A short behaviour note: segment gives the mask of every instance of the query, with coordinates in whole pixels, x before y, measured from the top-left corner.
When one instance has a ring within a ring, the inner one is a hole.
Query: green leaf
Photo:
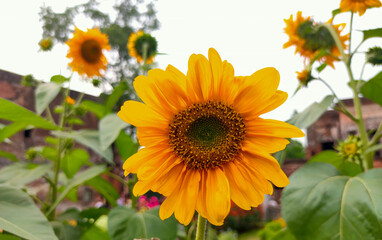
[[[0,169],[0,184],[3,183],[14,186],[21,187],[28,183],[29,183],[41,177],[47,173],[51,170],[51,164],[40,164],[40,165],[24,163],[14,163],[14,164],[4,167]]]
[[[19,189],[5,185],[0,185],[0,229],[2,229],[18,236],[30,240],[58,240],[54,233],[50,224],[29,196]]]
[[[5,234],[0,234],[0,240],[23,240],[18,237],[13,235]]]
[[[125,81],[121,81],[119,85],[118,85],[114,88],[112,93],[109,96],[106,101],[105,108],[105,114],[111,113],[113,109],[116,105],[118,101],[120,98],[128,88],[127,84]]]
[[[107,167],[100,165],[96,166],[93,166],[87,169],[82,172],[78,173],[75,177],[71,179],[65,187],[64,191],[61,193],[57,199],[52,205],[47,214],[48,214],[53,211],[56,207],[65,197],[72,189],[89,180],[99,175],[105,171]]]
[[[40,116],[39,116],[23,107],[19,106],[19,105],[5,99],[1,98],[0,99],[0,119],[8,120],[11,121],[19,123],[24,123],[30,125],[32,125],[39,128],[51,130],[55,130],[59,127]]]
[[[14,154],[0,150],[0,156],[5,158],[9,159],[14,162],[18,162],[18,160],[16,156]]]
[[[326,163],[309,163],[296,171],[290,179],[290,184],[283,190],[282,199],[282,216],[286,219],[289,230],[299,239],[311,239],[309,240],[328,239],[364,240],[379,239],[382,235],[382,190],[381,186],[382,178],[382,169],[373,169],[354,177],[344,176],[340,174],[334,166]]]
[[[277,232],[270,240],[296,240],[296,239],[293,234],[292,234],[288,228],[283,228],[283,229]]]
[[[56,148],[47,146],[45,147],[43,147],[41,153],[44,157],[45,158],[50,160],[54,162],[54,161],[58,161],[57,160],[58,153]]]
[[[99,122],[100,140],[101,150],[104,150],[108,148],[116,139],[119,135],[120,131],[125,128],[128,124],[121,120],[116,113],[111,113],[102,118]]]
[[[343,159],[341,157],[336,151],[331,150],[327,150],[319,153],[315,155],[308,161],[309,163],[316,162],[322,162],[331,164],[336,167],[338,171],[340,171],[343,175],[350,176],[355,176],[362,172],[362,171],[361,167],[357,164],[353,162],[346,161]]]
[[[109,236],[108,232],[103,231],[103,230],[96,226],[93,226],[83,234],[80,240],[111,240],[110,236]]]
[[[326,68],[327,64],[328,63],[324,63],[322,64],[318,67],[315,69],[319,72],[320,72],[324,70]]]
[[[57,96],[61,89],[61,86],[53,82],[48,82],[50,83],[45,83],[39,84],[35,91],[35,96],[36,104],[35,102],[36,109],[36,113],[39,115],[47,108],[53,99]]]
[[[171,240],[176,239],[177,235],[177,223],[174,217],[164,220],[159,219],[159,208],[155,208],[144,212],[136,212],[134,209],[121,207],[118,207],[111,210],[109,214],[108,228],[109,234],[113,240],[132,240],[137,238],[140,239],[149,239],[153,237],[158,238],[162,240]]]
[[[69,240],[80,239],[80,238],[82,234],[82,230],[80,226],[72,226],[67,223],[57,222],[59,221],[53,221],[51,223],[54,229],[56,236],[61,240]]]
[[[4,141],[6,139],[12,136],[21,130],[26,128],[29,125],[25,123],[21,123],[19,122],[17,123],[12,123],[0,129],[0,143]]]
[[[99,132],[96,130],[92,130],[86,129],[88,130],[82,130],[69,132],[53,131],[52,134],[59,137],[67,138],[71,138],[84,145],[85,146],[90,148],[97,153],[106,159],[108,163],[113,163],[113,155],[112,151],[110,147],[105,150],[101,150],[101,147],[99,139]]]
[[[111,183],[100,176],[91,179],[85,182],[84,184],[90,186],[101,194],[113,207],[117,206],[117,200],[120,196],[118,192],[115,188]]]
[[[366,154],[377,151],[381,149],[382,149],[382,142],[381,144],[377,144],[369,148],[365,151],[365,155]]]
[[[332,11],[332,18],[334,18],[337,14],[341,13],[341,9],[336,9]]]
[[[69,151],[68,151],[63,158],[61,163],[61,167],[63,171],[68,178],[72,178],[80,169],[83,166],[88,163],[88,161],[90,157],[88,153],[84,150],[82,149],[73,149]]]
[[[299,128],[306,128],[313,124],[327,109],[328,107],[332,105],[334,98],[334,96],[330,95],[328,95],[319,103],[316,102],[311,105],[302,112],[294,116],[289,120],[287,122],[298,127]]]
[[[363,85],[361,88],[361,94],[365,97],[373,101],[381,106],[382,106],[382,71],[365,83]]]
[[[100,119],[105,116],[105,106],[99,103],[94,102],[89,100],[83,100],[81,104],[81,105],[84,109],[92,112]]]
[[[138,149],[139,145],[135,142],[133,140],[130,135],[127,134],[123,131],[121,131],[118,137],[115,142],[117,148],[123,160],[124,159],[125,160],[126,159],[138,151]]]
[[[61,84],[67,81],[69,81],[70,78],[67,78],[61,75],[55,75],[51,77],[50,82],[55,82],[53,83]]]
[[[370,38],[377,37],[382,37],[382,28],[376,28],[378,29],[373,29],[361,31],[363,32],[363,41],[364,41]]]

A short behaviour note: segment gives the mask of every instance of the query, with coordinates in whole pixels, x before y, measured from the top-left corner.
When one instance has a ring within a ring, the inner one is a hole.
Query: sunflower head
[[[368,50],[366,54],[366,61],[371,64],[375,66],[378,65],[382,65],[382,48],[380,47],[373,47]]]
[[[45,38],[41,40],[40,39],[39,45],[41,50],[44,51],[49,51],[51,50],[53,46],[53,42],[51,38],[47,37],[49,38]]]
[[[295,21],[292,14],[289,19],[285,19],[286,27],[284,28],[285,32],[289,37],[289,40],[282,46],[286,48],[294,45],[296,48],[295,53],[298,53],[307,60],[311,61],[316,58],[317,54],[322,50],[328,51],[328,54],[321,55],[317,60],[321,62],[325,62],[329,65],[334,68],[333,62],[340,56],[340,52],[335,44],[334,40],[329,31],[324,27],[319,24],[315,23],[310,17],[306,18],[302,17],[302,13],[298,11]],[[341,36],[341,33],[345,25],[346,24],[340,24],[336,25],[332,25],[336,31],[339,36],[344,49],[346,49],[346,45],[345,43],[349,38],[348,34]],[[327,22],[331,24],[332,20],[330,20]]]
[[[152,64],[155,56],[157,53],[157,40],[152,36],[140,30],[140,31],[131,34],[128,40],[127,48],[128,48],[129,53],[132,57],[136,58],[139,63],[143,62],[146,57],[146,61],[145,64]]]
[[[130,101],[125,102],[118,114],[121,119],[137,127],[137,136],[140,144],[144,147],[124,162],[125,175],[136,172],[139,180],[132,191],[136,195],[142,195],[150,190],[158,192],[167,197],[160,207],[160,217],[164,219],[169,217],[174,213],[179,222],[188,225],[196,211],[214,225],[221,225],[230,210],[231,200],[241,208],[248,210],[259,205],[264,199],[264,194],[272,194],[273,190],[272,183],[282,188],[290,182],[271,153],[282,150],[290,142],[284,138],[305,136],[298,128],[280,121],[260,118],[260,115],[278,107],[288,98],[285,92],[277,90],[280,76],[277,70],[273,68],[262,69],[249,76],[234,76],[234,70],[231,64],[222,60],[216,50],[210,48],[208,57],[194,54],[190,57],[186,76],[170,64],[165,70],[155,69],[149,71],[147,76],[138,76],[134,82],[134,87],[142,102]]]
[[[355,13],[359,13],[360,16],[362,16],[368,8],[375,7],[381,7],[382,5],[380,0],[341,0],[340,6],[340,10],[343,12],[347,11],[351,11]]]
[[[73,71],[75,71],[82,75],[86,74],[89,78],[95,76],[101,76],[101,70],[106,70],[107,60],[103,52],[105,50],[110,50],[110,44],[109,46],[107,35],[100,32],[99,29],[89,29],[85,32],[77,28],[76,28],[72,38],[65,43],[69,46],[67,57],[73,60],[69,64]]]
[[[314,79],[313,78],[311,74],[311,71],[306,69],[304,69],[304,70],[300,72],[296,71],[297,75],[297,78],[302,86],[307,86],[310,81]]]
[[[354,135],[350,135],[347,139],[339,143],[336,149],[339,153],[342,158],[348,161],[352,161],[358,163],[361,157],[362,147],[362,143],[359,137],[358,137]]]

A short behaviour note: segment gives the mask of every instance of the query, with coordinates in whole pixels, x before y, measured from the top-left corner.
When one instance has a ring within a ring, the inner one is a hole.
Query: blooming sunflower
[[[69,46],[69,50],[67,56],[68,58],[72,58],[72,60],[69,64],[73,71],[77,72],[81,75],[86,74],[89,78],[95,76],[101,76],[100,70],[105,70],[108,62],[106,58],[103,53],[103,50],[110,50],[110,44],[109,46],[107,35],[100,32],[99,29],[89,29],[85,32],[77,28],[76,27],[73,37],[65,43]]]
[[[374,7],[381,7],[382,4],[381,4],[380,0],[342,0],[340,4],[340,10],[343,12],[347,11],[351,11],[355,13],[359,13],[360,16],[362,16],[365,12],[367,8]]]
[[[247,210],[260,204],[264,199],[264,194],[272,194],[273,190],[271,182],[278,187],[285,187],[290,182],[271,153],[282,150],[290,142],[284,138],[305,136],[297,127],[280,121],[260,118],[261,114],[271,111],[281,105],[287,99],[287,93],[277,90],[279,83],[279,72],[273,68],[264,68],[249,76],[235,78],[233,66],[226,61],[222,61],[217,51],[211,48],[207,58],[202,55],[190,55],[187,76],[169,64],[166,70],[154,69],[149,71],[147,76],[138,76],[134,82],[134,88],[144,103],[126,100],[118,114],[121,119],[137,127],[137,137],[143,148],[126,160],[123,166],[126,175],[136,172],[139,180],[132,191],[136,195],[141,195],[150,190],[158,192],[167,197],[160,207],[160,217],[164,219],[170,217],[173,213],[180,223],[187,225],[191,220],[195,211],[215,225],[221,225],[229,212],[231,200],[240,207]]]
[[[144,58],[145,53],[146,55],[146,60],[145,64],[152,64],[155,56],[157,52],[157,42],[155,38],[149,34],[145,33],[141,30],[136,33],[132,33],[129,37],[127,46],[130,56],[136,58],[139,63],[143,62]]]
[[[284,19],[286,26],[284,29],[285,33],[289,36],[289,40],[283,45],[283,48],[287,48],[294,45],[296,47],[295,54],[299,53],[307,62],[307,60],[311,61],[319,54],[320,50],[324,49],[330,53],[319,57],[317,60],[320,62],[325,62],[329,65],[334,68],[333,62],[337,60],[341,56],[340,52],[328,30],[314,22],[310,17],[304,18],[299,10],[294,21],[292,14],[289,19]],[[348,48],[345,42],[349,40],[349,34],[341,35],[346,24],[341,24],[333,25],[331,19],[327,23],[331,24],[337,33],[344,49]]]

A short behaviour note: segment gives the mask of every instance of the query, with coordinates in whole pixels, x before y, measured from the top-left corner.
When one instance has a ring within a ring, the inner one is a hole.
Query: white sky
[[[312,82],[307,89],[300,90],[293,98],[292,94],[298,85],[295,72],[303,70],[303,59],[294,54],[294,48],[282,49],[282,45],[289,38],[282,32],[285,25],[284,20],[301,9],[303,16],[313,16],[316,21],[326,22],[331,16],[331,11],[339,7],[340,0],[322,0],[318,1],[300,0],[276,0],[272,1],[242,0],[195,0],[191,1],[181,0],[159,0],[156,5],[158,12],[157,16],[161,24],[160,30],[152,33],[157,39],[159,44],[159,51],[168,54],[157,56],[156,60],[160,68],[165,68],[168,64],[172,64],[183,72],[187,73],[187,64],[189,56],[193,53],[201,53],[207,56],[208,48],[213,47],[219,52],[222,58],[233,64],[236,75],[249,75],[261,68],[272,66],[279,70],[281,77],[280,89],[289,93],[289,98],[286,103],[274,111],[266,115],[266,117],[284,120],[288,119],[295,109],[300,112],[315,101],[321,101],[325,95],[329,94],[328,90],[319,82]],[[45,4],[53,7],[55,11],[63,11],[68,6],[85,1],[65,0],[15,0],[9,1],[1,0],[0,5],[0,69],[24,75],[33,74],[37,79],[49,80],[50,76],[57,74],[70,75],[66,57],[67,47],[63,45],[56,46],[51,52],[39,52],[38,43],[42,35],[41,25],[38,14],[41,6]],[[344,67],[341,63],[337,63],[335,71],[328,67],[321,76],[329,82],[340,97],[345,98],[351,97],[351,92],[346,85],[347,77]],[[354,29],[362,30],[372,28],[382,27],[382,9],[370,9],[363,17],[354,16]],[[94,92],[91,85],[79,81],[72,81],[71,86],[79,91]],[[359,75],[364,56],[358,55],[354,60],[355,76]],[[367,80],[382,68],[374,68],[368,65],[364,75]],[[335,23],[349,22],[350,14],[345,13],[336,18]],[[366,46],[382,45],[380,39],[370,40],[360,50],[367,51]],[[76,24],[83,29],[94,27],[85,20]],[[361,33],[355,32],[353,46],[362,37]],[[111,5],[115,0],[101,0],[102,4]]]

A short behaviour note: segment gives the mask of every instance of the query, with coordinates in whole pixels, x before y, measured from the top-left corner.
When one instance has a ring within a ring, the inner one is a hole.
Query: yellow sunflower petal
[[[234,105],[238,112],[243,113],[249,112],[258,109],[262,109],[262,107],[266,102],[269,99],[275,94],[280,80],[280,76],[277,70],[273,68],[265,68],[256,72],[246,79],[243,84],[234,100]]]
[[[168,123],[163,117],[153,110],[146,105],[142,103],[130,100],[125,102],[118,113],[118,116],[124,121],[135,126],[140,127],[156,127],[164,129],[167,127]]]
[[[139,142],[141,146],[148,146],[146,147],[153,146],[168,143],[168,127],[164,128],[165,129],[150,127],[137,127],[137,137]]]
[[[246,149],[261,150],[270,153],[274,153],[283,150],[289,142],[287,139],[283,138],[279,138],[271,136],[248,136],[246,141],[243,145],[243,149],[246,150]]]
[[[202,55],[195,55],[195,54],[190,57],[189,61],[189,65],[187,75],[188,80],[187,85],[188,95],[194,95],[193,99],[195,102],[204,101],[210,99],[212,93],[213,81],[210,65],[207,59]]]
[[[298,128],[290,124],[281,121],[269,119],[264,119],[258,118],[255,120],[251,121],[247,123],[247,135],[250,136],[268,136],[282,138],[287,138],[302,137],[306,135]]]
[[[213,82],[214,84],[210,87],[213,87],[214,91],[213,91],[215,96],[216,94],[216,90],[220,89],[220,87],[222,83],[223,65],[220,56],[216,50],[212,48],[210,48],[208,52],[208,56],[210,64],[212,74],[213,78]]]
[[[205,198],[207,211],[210,218],[208,219],[212,224],[217,225],[222,225],[225,218],[228,214],[230,209],[230,193],[229,184],[227,178],[224,173],[220,168],[211,169],[207,172],[206,181],[205,179],[206,189]]]
[[[248,119],[252,119],[257,117],[263,114],[271,111],[275,109],[281,105],[287,100],[288,94],[285,92],[278,90],[277,90],[274,95],[267,100],[263,105],[257,109],[252,109],[254,110],[243,114],[242,115]]]
[[[249,168],[253,168],[263,176],[270,181],[275,185],[279,187],[284,187],[289,184],[289,180],[285,174],[281,169],[279,164],[278,164],[277,160],[268,154],[261,153],[259,152],[247,151],[243,153],[243,157],[244,156],[242,160],[245,165]]]

